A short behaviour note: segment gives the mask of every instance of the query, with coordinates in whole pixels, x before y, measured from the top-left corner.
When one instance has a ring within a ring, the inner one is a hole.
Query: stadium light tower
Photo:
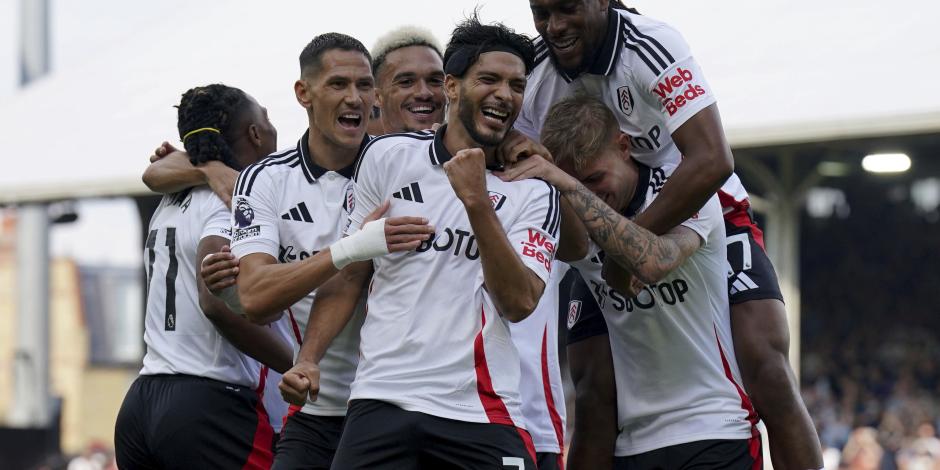
[[[871,173],[901,173],[910,169],[911,165],[911,160],[908,155],[901,153],[883,153],[879,154],[869,154],[862,159],[862,165],[863,169]]]

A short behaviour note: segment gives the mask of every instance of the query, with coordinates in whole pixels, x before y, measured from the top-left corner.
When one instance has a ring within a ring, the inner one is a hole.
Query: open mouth
[[[499,125],[505,124],[508,119],[509,115],[509,111],[490,106],[485,106],[480,109],[485,119],[485,120],[496,123],[501,124]]]
[[[344,113],[337,119],[341,127],[348,129],[357,129],[361,124],[363,120],[361,114],[357,113]]]
[[[577,43],[579,40],[578,36],[572,38],[564,39],[556,41],[550,41],[550,44],[553,49],[558,52],[567,52],[571,50]]]
[[[436,107],[430,104],[419,104],[417,105],[412,105],[406,106],[407,111],[413,114],[424,117],[430,117],[433,112],[435,111]]]

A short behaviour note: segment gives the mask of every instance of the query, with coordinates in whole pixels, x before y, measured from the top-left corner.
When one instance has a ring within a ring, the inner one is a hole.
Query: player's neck
[[[459,119],[451,120],[445,130],[445,133],[443,138],[444,146],[451,155],[455,155],[458,151],[473,148],[481,148],[484,152],[486,159],[486,164],[488,167],[496,165],[496,148],[493,146],[485,146],[475,141],[470,135],[462,124]]]
[[[353,147],[340,146],[326,138],[320,133],[311,128],[309,134],[307,141],[307,147],[308,153],[313,163],[329,171],[337,171],[354,163],[358,155],[359,150],[359,146]]]

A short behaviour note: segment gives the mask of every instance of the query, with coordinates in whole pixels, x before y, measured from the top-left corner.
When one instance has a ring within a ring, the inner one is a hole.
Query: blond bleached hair
[[[443,58],[442,50],[440,45],[430,30],[424,28],[413,26],[402,26],[391,31],[381,36],[376,42],[372,50],[372,54],[373,60],[372,65],[373,75],[377,77],[381,67],[383,65],[388,54],[396,50],[407,47],[416,46],[423,46],[431,48],[439,57]]]
[[[549,151],[558,165],[571,163],[577,171],[582,170],[586,165],[601,156],[602,152],[615,142],[620,131],[619,124],[614,114],[605,103],[584,93],[579,93],[562,99],[551,107],[544,122],[540,138],[542,143]]]

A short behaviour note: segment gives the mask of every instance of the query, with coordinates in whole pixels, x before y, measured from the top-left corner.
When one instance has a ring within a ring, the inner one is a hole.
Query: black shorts
[[[732,305],[746,301],[772,299],[783,300],[775,270],[763,247],[763,234],[748,210],[738,208],[725,215],[725,222],[727,246],[727,257],[731,270],[728,279],[729,298]]]
[[[760,436],[754,438],[738,440],[704,440],[671,446],[627,457],[615,457],[613,470],[681,470],[685,469],[706,470],[759,470],[763,468],[761,451]]]
[[[536,453],[537,465],[537,470],[564,470],[564,460],[562,455],[558,453],[553,453],[543,452],[541,453]]]
[[[527,431],[508,425],[458,421],[405,410],[393,405],[375,400],[354,400],[350,403],[344,432],[332,466],[337,470],[368,469],[508,469],[535,469],[535,453]]]
[[[274,463],[272,470],[329,470],[343,430],[344,416],[316,416],[297,411],[287,418],[277,445]]]
[[[206,378],[186,375],[145,375],[137,378],[126,395],[117,417],[114,435],[116,462],[121,469],[158,469],[222,468],[269,469],[273,458],[272,448],[273,432],[257,391],[249,387],[230,384]]]

